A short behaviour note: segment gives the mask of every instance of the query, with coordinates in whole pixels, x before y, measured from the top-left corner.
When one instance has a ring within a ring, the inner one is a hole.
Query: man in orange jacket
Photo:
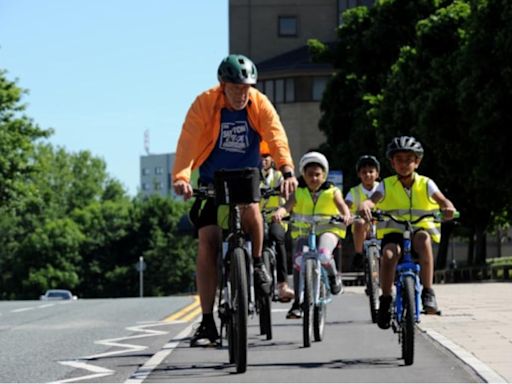
[[[212,182],[215,170],[247,167],[258,167],[260,159],[259,151],[261,139],[267,142],[277,167],[282,173],[284,177],[281,189],[286,198],[296,189],[298,183],[293,171],[294,169],[286,134],[277,113],[267,97],[253,87],[257,81],[257,70],[253,62],[245,56],[233,54],[226,57],[221,63],[218,69],[219,85],[200,94],[196,99],[188,111],[177,146],[175,162],[172,177],[175,192],[187,199],[191,197],[193,191],[189,181],[192,169],[199,168],[199,184],[208,184]],[[213,316],[213,309],[217,284],[216,260],[219,248],[220,230],[217,224],[217,208],[212,198],[204,204],[197,199],[192,208],[190,214],[192,220],[198,229],[199,245],[196,267],[196,279],[203,317],[200,325],[191,339],[191,346],[204,346],[216,343],[219,337]],[[242,226],[251,237],[254,266],[254,274],[255,284],[265,291],[269,289],[270,277],[261,260],[263,237],[263,225],[258,203],[241,207]]]

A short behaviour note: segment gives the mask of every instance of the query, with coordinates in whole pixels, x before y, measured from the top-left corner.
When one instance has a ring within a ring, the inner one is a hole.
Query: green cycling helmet
[[[237,54],[231,54],[224,59],[219,66],[218,71],[218,78],[219,82],[223,82],[254,85],[257,81],[257,70],[255,64],[250,59],[243,55]]]

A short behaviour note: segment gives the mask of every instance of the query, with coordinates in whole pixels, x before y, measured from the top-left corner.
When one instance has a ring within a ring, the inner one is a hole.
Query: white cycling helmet
[[[313,163],[319,164],[324,170],[327,176],[329,172],[329,164],[325,156],[318,152],[316,152],[312,151],[314,152],[309,152],[303,155],[303,156],[300,160],[299,164],[300,172],[303,176],[304,174],[304,170],[307,165]]]

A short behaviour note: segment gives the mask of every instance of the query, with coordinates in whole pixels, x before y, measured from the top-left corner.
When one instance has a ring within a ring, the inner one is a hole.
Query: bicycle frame
[[[308,245],[303,250],[299,280],[300,302],[303,302],[304,290],[304,275],[306,260],[313,259],[315,263],[313,289],[314,304],[329,304],[332,300],[332,296],[330,292],[330,285],[325,268],[321,265],[320,258],[320,254],[317,249],[317,226],[319,221],[327,221],[326,217],[316,216],[310,216],[294,215],[291,221],[307,222],[310,226],[307,238],[308,238]],[[320,299],[320,284],[321,280],[324,283],[327,289],[327,295],[325,299]]]

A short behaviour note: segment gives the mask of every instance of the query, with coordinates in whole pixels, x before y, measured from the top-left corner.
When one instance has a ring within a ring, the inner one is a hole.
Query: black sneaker
[[[380,329],[387,329],[390,327],[391,315],[391,308],[392,296],[387,296],[381,295],[379,298],[379,307],[377,317],[377,323]]]
[[[422,296],[422,300],[423,310],[425,314],[438,314],[439,312],[435,295],[434,290],[431,288],[423,288],[421,296]]]
[[[286,316],[287,319],[300,319],[302,316],[301,307],[299,303],[295,301],[294,301],[291,307]]]
[[[190,347],[201,347],[216,346],[218,342],[219,336],[215,323],[207,323],[201,322],[199,326],[196,330],[190,341]]]
[[[271,280],[271,278],[264,264],[261,264],[257,266],[254,266],[254,283],[256,288],[258,288],[266,294],[270,294]]]
[[[331,293],[334,295],[337,295],[343,291],[343,285],[341,277],[338,273],[334,275],[330,275],[328,276]]]

